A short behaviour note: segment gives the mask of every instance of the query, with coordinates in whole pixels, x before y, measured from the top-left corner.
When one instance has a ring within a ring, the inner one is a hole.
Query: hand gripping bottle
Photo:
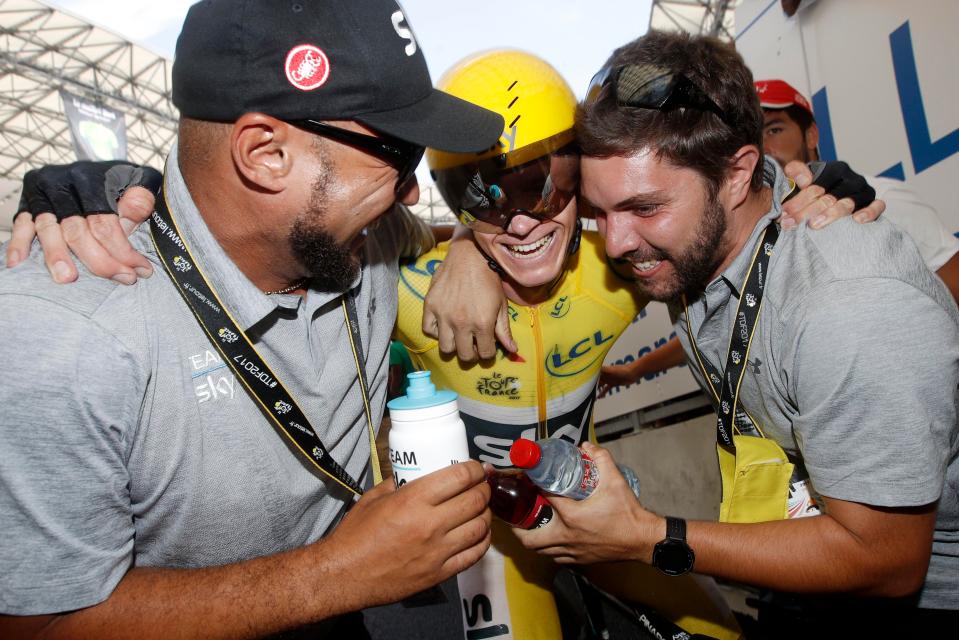
[[[493,514],[515,527],[525,529],[534,529],[543,526],[552,519],[553,511],[551,506],[534,483],[523,472],[515,471],[489,470],[487,474],[487,482],[492,490],[489,505]]]
[[[390,458],[395,482],[397,487],[417,478],[447,466],[470,459],[465,425],[459,416],[456,393],[449,390],[438,390],[431,381],[429,371],[416,371],[408,374],[409,384],[405,395],[396,398],[387,403],[390,412],[391,426],[389,437]]]
[[[594,461],[583,451],[569,442],[558,438],[552,438],[536,441],[520,438],[515,441],[510,450],[510,459],[515,466],[524,469],[528,477],[543,490],[553,494],[580,500],[589,496],[599,483],[598,469]],[[639,482],[632,470],[622,465],[617,465],[635,495],[639,497]]]

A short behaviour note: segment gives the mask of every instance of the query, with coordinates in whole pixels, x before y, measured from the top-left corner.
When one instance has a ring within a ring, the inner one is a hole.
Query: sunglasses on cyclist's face
[[[292,125],[320,136],[335,140],[371,154],[391,164],[398,172],[394,193],[401,193],[412,176],[425,152],[425,148],[394,137],[376,137],[329,125],[318,120],[303,120],[289,121]]]
[[[679,108],[691,108],[716,114],[727,126],[731,126],[727,115],[707,94],[700,89],[683,73],[670,71],[654,65],[640,64],[630,64],[617,67],[604,67],[593,77],[587,90],[586,103],[590,104],[596,101],[607,86],[613,91],[619,105],[663,111]]]
[[[508,229],[513,218],[518,214],[543,219],[552,218],[564,210],[574,197],[579,177],[579,158],[576,147],[572,142],[572,130],[559,135],[509,153],[443,170],[433,170],[431,174],[437,187],[447,204],[463,224],[479,233],[501,233]]]

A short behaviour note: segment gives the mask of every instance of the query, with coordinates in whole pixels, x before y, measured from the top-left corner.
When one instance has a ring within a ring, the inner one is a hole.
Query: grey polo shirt
[[[957,430],[959,370],[959,310],[943,283],[925,266],[917,250],[894,225],[881,220],[865,226],[847,218],[816,232],[805,226],[781,233],[769,264],[765,294],[740,393],[740,403],[783,448],[802,457],[816,491],[833,498],[879,506],[911,506],[940,500],[933,555],[920,606],[959,609],[959,436]],[[700,351],[717,369],[723,370],[742,288],[758,235],[781,213],[777,198],[772,210],[758,223],[744,249],[720,276],[708,284],[703,296],[689,303],[690,325]],[[685,318],[677,305],[671,308],[677,333],[692,363]],[[785,185],[780,169],[767,160],[767,171],[775,171],[774,192],[781,195]],[[703,389],[707,385],[697,366],[689,367]]]
[[[144,225],[133,235],[134,246],[154,263],[155,275],[129,288],[82,273],[77,283],[65,287],[51,282],[38,250],[22,265],[0,273],[0,360],[9,368],[0,389],[0,508],[3,524],[0,553],[0,613],[26,615],[77,609],[104,601],[131,566],[200,567],[229,563],[290,549],[318,539],[337,521],[350,497],[345,490],[312,474],[289,450],[217,354],[161,266]],[[369,449],[366,420],[338,294],[311,291],[305,296],[268,296],[259,291],[227,257],[202,220],[179,173],[174,152],[167,162],[167,199],[188,244],[225,305],[299,403],[335,459],[354,477],[367,481]],[[363,271],[354,285],[375,423],[378,427],[384,406],[389,342],[397,307],[398,255],[406,250],[409,219],[393,211],[368,235]]]

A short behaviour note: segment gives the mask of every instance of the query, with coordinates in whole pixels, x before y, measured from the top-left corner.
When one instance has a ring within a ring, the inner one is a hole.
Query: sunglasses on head
[[[643,64],[629,64],[616,67],[603,67],[591,80],[586,97],[586,103],[590,104],[596,101],[607,86],[614,92],[618,105],[663,111],[667,111],[676,108],[691,108],[714,113],[728,126],[732,127],[725,112],[704,92],[682,73],[671,71],[655,65]]]
[[[319,121],[307,119],[290,121],[289,124],[323,137],[335,140],[376,156],[392,165],[398,172],[397,180],[394,192],[398,194],[403,190],[420,162],[425,151],[424,147],[393,137],[377,137],[329,125]]]
[[[567,207],[575,195],[579,176],[579,158],[572,131],[568,131],[509,153],[441,170],[433,170],[431,174],[437,187],[447,204],[464,225],[480,233],[500,233],[508,229],[513,218],[518,214],[543,219],[555,217]]]

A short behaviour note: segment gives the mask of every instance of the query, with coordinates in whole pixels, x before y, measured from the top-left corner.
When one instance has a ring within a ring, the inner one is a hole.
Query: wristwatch
[[[658,568],[667,575],[674,576],[682,575],[692,570],[695,560],[695,554],[686,542],[686,523],[684,519],[671,517],[666,517],[666,538],[655,545],[652,558],[652,565]]]

